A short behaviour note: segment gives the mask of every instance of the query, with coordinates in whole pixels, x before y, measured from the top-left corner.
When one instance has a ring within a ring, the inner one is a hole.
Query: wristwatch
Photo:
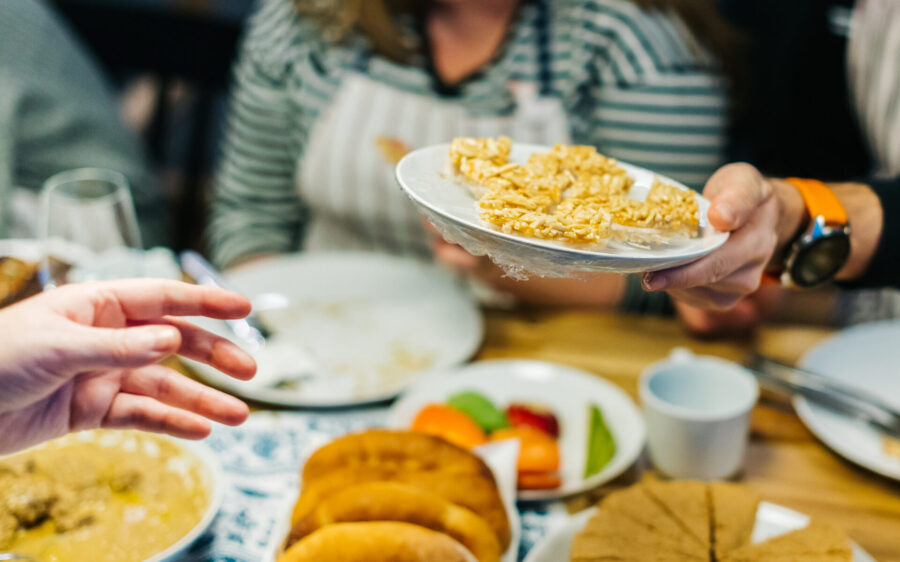
[[[783,285],[804,288],[811,288],[832,280],[848,260],[850,253],[850,227],[847,214],[837,197],[826,184],[817,180],[797,178],[785,179],[799,191],[806,205],[810,219],[808,226],[793,242],[786,254],[780,280]]]

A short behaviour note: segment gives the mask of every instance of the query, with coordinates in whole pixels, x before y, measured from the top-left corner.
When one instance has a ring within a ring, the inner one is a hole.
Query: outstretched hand
[[[203,316],[222,319],[242,318],[250,312],[250,302],[242,296],[217,288],[192,285],[175,281],[142,279],[70,285],[42,294],[0,311],[0,454],[14,451],[69,432],[92,428],[133,428],[195,439],[205,437],[211,430],[210,420],[231,425],[241,424],[249,413],[246,405],[236,398],[203,385],[156,363],[176,353],[206,363],[242,381],[253,377],[256,367],[254,360],[234,344],[177,317],[181,316]]]
[[[644,274],[643,287],[649,291],[668,291],[674,299],[698,308],[716,310],[728,310],[741,299],[757,290],[765,269],[775,254],[778,241],[779,206],[773,184],[749,164],[730,164],[718,170],[707,183],[704,194],[711,202],[708,217],[712,226],[721,231],[730,232],[730,237],[722,247],[695,262],[680,267]]]

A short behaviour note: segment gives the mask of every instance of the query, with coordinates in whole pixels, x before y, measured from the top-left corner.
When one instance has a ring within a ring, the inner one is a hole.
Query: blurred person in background
[[[706,192],[720,196],[733,221],[724,221],[715,206],[710,218],[735,233],[728,245],[700,262],[672,272],[647,276],[648,287],[667,290],[680,297],[677,308],[689,327],[706,334],[747,328],[772,317],[845,324],[900,316],[900,299],[896,290],[854,290],[860,287],[897,286],[900,267],[896,252],[900,237],[891,216],[900,206],[900,2],[889,0],[830,1],[720,0],[725,12],[740,26],[750,41],[745,51],[749,76],[742,117],[735,124],[734,156],[758,166],[729,166],[717,173]],[[794,187],[775,177],[800,176],[825,180],[847,211],[851,224],[852,253],[834,277],[844,290],[823,292],[784,291],[771,285],[756,290],[762,270],[778,271],[795,237],[808,229],[804,203]],[[706,309],[733,305],[728,311],[715,312]],[[742,252],[737,245],[751,241]]]
[[[31,237],[36,235],[37,213],[37,194],[45,180],[60,171],[84,167],[108,168],[124,173],[130,184],[146,248],[166,243],[168,231],[162,199],[136,137],[122,125],[117,112],[118,105],[96,64],[60,18],[42,0],[4,0],[0,9],[0,237]]]
[[[251,20],[235,70],[235,84],[209,234],[213,258],[221,267],[233,267],[268,255],[299,250],[366,250],[437,259],[527,302],[540,304],[614,306],[634,311],[665,310],[668,298],[643,292],[638,278],[602,274],[589,281],[538,279],[520,283],[507,278],[489,259],[467,255],[461,248],[439,241],[434,245],[415,209],[396,185],[393,166],[408,150],[465,136],[509,136],[517,142],[590,144],[607,155],[666,174],[698,189],[724,160],[728,107],[721,62],[713,53],[726,53],[730,38],[709,0],[498,0],[368,1],[265,0]]]

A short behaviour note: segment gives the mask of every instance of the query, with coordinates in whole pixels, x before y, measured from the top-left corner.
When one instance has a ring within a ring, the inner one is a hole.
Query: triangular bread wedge
[[[713,523],[713,541],[716,558],[721,560],[730,552],[750,542],[756,519],[756,514],[760,500],[758,493],[746,486],[722,482],[713,482],[709,485]]]
[[[792,560],[806,562],[807,558],[824,562],[851,562],[852,553],[848,539],[844,533],[830,525],[814,522],[805,528],[785,534],[755,545],[747,545],[732,552],[724,558],[722,562],[743,562],[774,561],[785,562]]]
[[[711,516],[708,489],[705,483],[694,481],[685,481],[663,482],[652,480],[645,480],[639,485],[683,530],[689,534],[701,544],[708,554],[711,548]]]

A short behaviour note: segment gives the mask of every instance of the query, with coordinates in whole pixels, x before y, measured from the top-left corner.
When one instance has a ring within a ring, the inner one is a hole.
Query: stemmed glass
[[[46,181],[41,192],[41,206],[39,230],[43,243],[43,259],[40,278],[45,289],[73,282],[140,276],[142,244],[128,183],[124,175],[115,171],[96,168],[83,168],[56,174]]]

